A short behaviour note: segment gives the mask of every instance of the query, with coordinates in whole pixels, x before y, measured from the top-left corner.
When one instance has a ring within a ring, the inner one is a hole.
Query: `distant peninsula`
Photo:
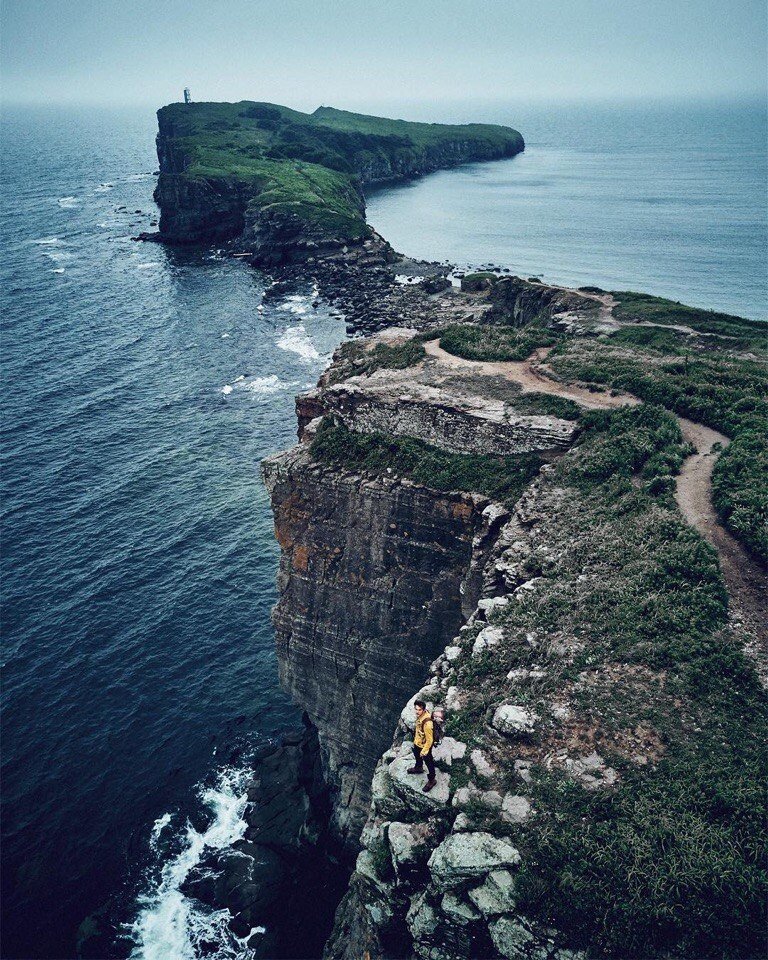
[[[513,128],[487,124],[446,125],[387,119],[322,107],[309,114],[275,104],[245,101],[234,103],[174,103],[159,109],[157,144],[160,169],[155,199],[161,210],[158,239],[173,243],[217,242],[239,238],[259,262],[274,266],[315,249],[320,252],[366,241],[373,233],[365,220],[364,188],[407,179],[467,162],[495,160],[514,156],[524,150],[524,138]]]

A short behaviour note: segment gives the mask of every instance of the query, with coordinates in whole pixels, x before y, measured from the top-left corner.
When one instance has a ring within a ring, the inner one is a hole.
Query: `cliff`
[[[766,720],[766,609],[754,491],[765,488],[764,462],[744,463],[742,451],[765,418],[766,361],[753,324],[631,294],[571,290],[497,276],[468,290],[413,293],[430,304],[429,321],[341,347],[317,389],[298,398],[299,445],[263,464],[282,553],[275,624],[281,679],[317,729],[323,778],[330,794],[332,831],[357,861],[325,952],[328,958],[551,958],[651,956],[756,956],[764,949],[764,872],[755,838],[760,832]],[[437,787],[425,795],[422,778],[408,774],[414,699],[417,695],[448,710],[447,734],[437,751]],[[739,541],[719,525],[710,504],[712,467],[732,503],[740,503],[740,529],[721,511]]]
[[[399,180],[462,163],[513,156],[525,148],[521,134],[509,128],[484,124],[452,125],[425,124],[371,117],[323,107],[308,115],[277,105],[244,101],[236,104],[220,103],[171,104],[159,110],[157,144],[160,171],[155,198],[161,210],[160,239],[177,243],[220,241],[240,237],[242,249],[251,251],[260,262],[273,265],[300,255],[312,255],[358,243],[371,236],[365,221],[364,187]]]

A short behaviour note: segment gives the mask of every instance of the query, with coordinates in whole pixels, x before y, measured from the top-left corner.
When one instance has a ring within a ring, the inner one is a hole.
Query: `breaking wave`
[[[187,820],[172,832],[179,848],[166,859],[159,872],[139,898],[139,913],[128,932],[134,943],[130,960],[192,960],[204,956],[210,960],[247,960],[254,955],[247,942],[252,936],[266,932],[264,927],[255,927],[243,938],[236,937],[228,927],[232,916],[227,909],[216,910],[186,896],[180,891],[191,870],[199,864],[205,851],[225,849],[243,837],[247,826],[244,816],[247,800],[247,786],[251,771],[247,768],[225,768],[218,773],[214,786],[200,788],[198,798],[213,817],[208,828],[198,830]],[[169,845],[161,842],[172,823],[172,814],[166,813],[155,821],[150,838],[150,849],[162,860],[162,848]]]
[[[296,353],[305,362],[310,363],[320,359],[320,354],[308,335],[306,329],[302,323],[296,326],[287,328],[277,341],[277,346],[284,350]]]

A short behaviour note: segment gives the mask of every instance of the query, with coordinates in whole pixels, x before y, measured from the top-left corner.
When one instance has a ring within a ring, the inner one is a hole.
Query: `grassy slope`
[[[599,340],[551,335],[546,329],[532,324],[521,329],[502,326],[483,327],[455,325],[442,333],[441,346],[458,356],[480,360],[523,359],[537,346],[560,341],[548,360],[561,377],[623,390],[725,433],[733,442],[718,460],[713,477],[713,501],[724,523],[756,556],[768,561],[768,455],[764,440],[768,430],[768,374],[766,354],[768,328],[761,322],[686,306],[663,298],[634,293],[614,293],[619,302],[613,313],[624,322],[652,322],[660,327],[627,326],[610,336]],[[702,335],[691,335],[669,328],[672,324],[690,327]]]
[[[170,104],[158,112],[162,136],[172,137],[175,158],[183,157],[183,171],[175,171],[188,178],[229,179],[242,183],[264,209],[287,212],[342,237],[352,239],[366,235],[364,208],[356,171],[367,164],[407,159],[425,148],[437,147],[460,137],[501,150],[522,142],[520,135],[508,128],[489,125],[450,126],[391,120],[321,108],[313,114],[306,114],[276,105],[244,101],[237,103]]]
[[[494,811],[473,810],[477,828],[508,835],[524,856],[516,890],[521,911],[564,932],[570,945],[586,946],[597,957],[753,957],[764,948],[766,871],[760,844],[765,766],[766,701],[756,678],[725,628],[727,600],[714,552],[678,515],[669,480],[686,453],[675,418],[661,408],[644,405],[624,410],[588,414],[582,444],[561,461],[543,485],[543,523],[526,564],[529,575],[539,577],[536,589],[493,616],[508,638],[501,647],[477,660],[464,656],[451,682],[470,694],[462,710],[449,716],[450,732],[483,751],[508,774],[508,790],[529,792],[511,770],[512,761],[524,754],[533,765],[530,792],[538,815],[524,826],[505,825]],[[531,741],[502,760],[504,746],[486,736],[487,710],[509,695],[545,719]],[[552,758],[571,741],[577,755],[596,749],[619,773],[616,788],[589,792],[567,777]],[[543,678],[511,687],[506,672],[535,667]],[[567,721],[550,720],[552,704],[567,704]],[[461,783],[462,767],[455,763],[450,777]],[[470,763],[463,776],[476,777]]]

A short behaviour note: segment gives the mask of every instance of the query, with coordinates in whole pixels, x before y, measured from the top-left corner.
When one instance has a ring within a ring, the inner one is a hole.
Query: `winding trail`
[[[678,416],[683,437],[696,449],[684,462],[676,480],[675,498],[683,517],[716,549],[729,596],[729,618],[734,632],[740,639],[746,653],[754,663],[763,685],[768,687],[768,582],[760,565],[718,521],[711,498],[711,476],[719,454],[730,442],[726,436],[710,428]],[[544,364],[549,348],[539,349],[526,361],[474,361],[454,356],[441,348],[437,339],[423,344],[427,355],[448,368],[468,370],[474,373],[505,377],[519,384],[524,392],[538,392],[569,399],[590,409],[612,409],[641,402],[630,394],[598,392],[556,380]]]

